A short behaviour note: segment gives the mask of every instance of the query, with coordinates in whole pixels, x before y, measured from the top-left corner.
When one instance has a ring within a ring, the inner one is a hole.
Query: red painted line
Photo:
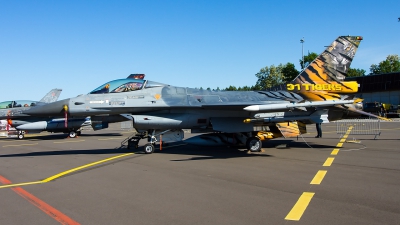
[[[79,223],[73,220],[61,212],[51,206],[33,195],[23,189],[24,188],[18,187],[14,187],[16,188],[11,188],[11,189],[22,197],[29,201],[32,204],[37,207],[44,212],[54,219],[62,224],[69,225],[78,225]],[[4,185],[11,184],[12,184],[12,182],[0,175],[0,182],[4,184]]]

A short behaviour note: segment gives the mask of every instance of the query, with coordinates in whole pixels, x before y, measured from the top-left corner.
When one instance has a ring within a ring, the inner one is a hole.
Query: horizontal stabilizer
[[[357,109],[349,107],[347,108],[345,108],[341,106],[336,106],[339,108],[340,108],[353,112],[363,115],[375,118],[382,120],[388,121],[392,121],[392,120],[387,118],[378,116],[374,114],[369,113],[362,110]]]

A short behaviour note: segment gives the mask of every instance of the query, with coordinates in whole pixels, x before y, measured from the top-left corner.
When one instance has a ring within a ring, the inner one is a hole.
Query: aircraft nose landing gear
[[[158,139],[155,137],[168,132],[171,130],[166,130],[156,134],[156,130],[150,130],[148,131],[137,134],[134,136],[128,139],[128,149],[133,148],[138,148],[139,141],[142,139],[146,138],[148,139],[148,143],[144,145],[144,153],[147,154],[152,154],[155,150],[155,145]],[[149,134],[150,132],[151,134],[151,135]]]

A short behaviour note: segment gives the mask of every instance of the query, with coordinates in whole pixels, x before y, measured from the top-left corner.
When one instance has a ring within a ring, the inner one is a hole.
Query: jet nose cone
[[[31,115],[38,115],[49,116],[64,115],[64,107],[65,105],[69,106],[70,99],[64,99],[66,100],[62,100],[47,104],[39,105],[32,107],[28,110],[25,111],[26,114]]]

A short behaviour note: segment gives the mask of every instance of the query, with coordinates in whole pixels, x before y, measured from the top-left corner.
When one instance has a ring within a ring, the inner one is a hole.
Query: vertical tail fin
[[[62,89],[53,89],[45,95],[45,96],[39,101],[45,103],[49,103],[57,101],[61,93]]]
[[[347,72],[362,39],[362,37],[358,36],[339,36],[329,47],[312,62],[294,79],[292,83],[304,83],[317,84],[328,83],[332,81],[336,81],[338,82],[343,81],[346,76]]]
[[[346,76],[347,72],[362,39],[360,36],[339,36],[332,44],[303,70],[291,83],[287,85],[287,90],[298,92],[308,99],[313,100],[318,100],[337,99],[342,97],[338,94],[345,94],[356,93],[358,90],[358,82],[347,82],[343,81]]]

